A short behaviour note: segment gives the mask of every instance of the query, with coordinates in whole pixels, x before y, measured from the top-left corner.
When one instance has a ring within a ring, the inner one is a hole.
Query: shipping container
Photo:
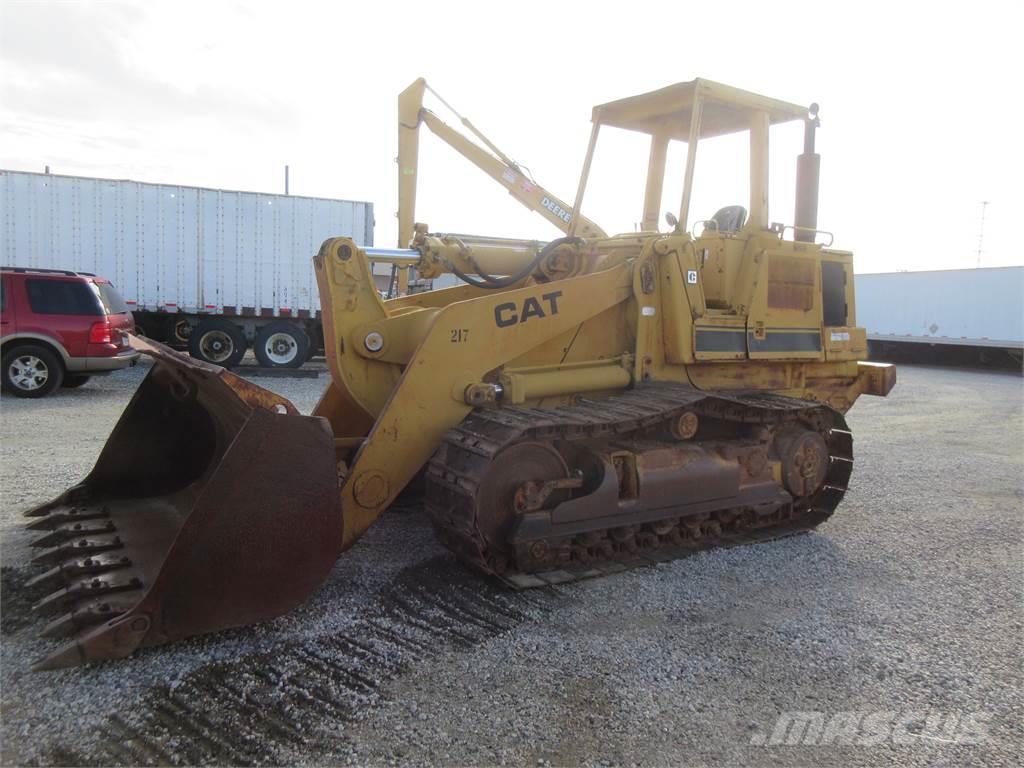
[[[866,329],[869,341],[876,347],[883,345],[935,345],[1006,350],[1017,355],[1024,347],[1024,266],[868,274],[855,274],[856,314],[858,324]]]
[[[363,246],[373,246],[373,203],[287,195],[282,195],[2,170],[0,174],[2,261],[4,266],[57,268],[99,274],[113,281],[136,314],[140,329],[158,339],[185,346],[200,326],[233,324],[246,344],[254,344],[266,326],[276,322],[279,353],[263,363],[296,365],[294,339],[288,340],[290,327],[306,334],[302,350],[312,350],[323,343],[319,322],[319,298],[311,260],[326,238],[347,235]],[[223,331],[218,338],[225,342],[239,341]],[[224,364],[236,356],[236,351],[215,361]],[[192,353],[205,356],[193,340]]]

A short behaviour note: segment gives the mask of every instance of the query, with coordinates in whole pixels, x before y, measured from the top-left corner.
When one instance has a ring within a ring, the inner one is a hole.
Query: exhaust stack
[[[815,132],[820,123],[818,116],[818,105],[814,102],[809,109],[809,116],[805,120],[804,151],[797,159],[796,197],[794,222],[796,227],[795,240],[799,242],[814,242],[817,225],[819,179],[820,169],[820,155],[815,152]]]

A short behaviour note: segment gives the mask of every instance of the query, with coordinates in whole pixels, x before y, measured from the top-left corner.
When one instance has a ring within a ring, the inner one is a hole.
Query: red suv
[[[0,353],[2,357],[0,380],[3,389],[21,397],[42,397],[59,387],[74,388],[86,383],[93,374],[103,374],[135,364],[140,354],[127,346],[127,334],[135,331],[134,318],[123,300],[109,280],[89,274],[62,270],[4,267],[0,271]]]

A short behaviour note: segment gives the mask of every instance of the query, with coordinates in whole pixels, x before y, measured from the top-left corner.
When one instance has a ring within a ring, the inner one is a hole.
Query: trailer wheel
[[[242,331],[232,322],[219,318],[209,318],[200,322],[190,335],[188,345],[190,355],[200,360],[231,369],[241,361],[246,349],[246,342]]]
[[[172,330],[172,342],[183,346],[188,345],[194,329],[187,319],[180,319],[173,322],[171,326]]]
[[[276,321],[261,328],[256,336],[254,344],[254,353],[260,364],[266,367],[289,368],[298,368],[308,359],[310,347],[309,337],[302,328],[288,321]]]

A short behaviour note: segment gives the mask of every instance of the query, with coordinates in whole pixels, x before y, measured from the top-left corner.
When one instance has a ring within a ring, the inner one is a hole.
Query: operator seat
[[[743,206],[737,205],[720,208],[714,215],[711,220],[715,222],[717,231],[723,233],[734,233],[740,230],[744,226],[747,215],[747,211]]]

